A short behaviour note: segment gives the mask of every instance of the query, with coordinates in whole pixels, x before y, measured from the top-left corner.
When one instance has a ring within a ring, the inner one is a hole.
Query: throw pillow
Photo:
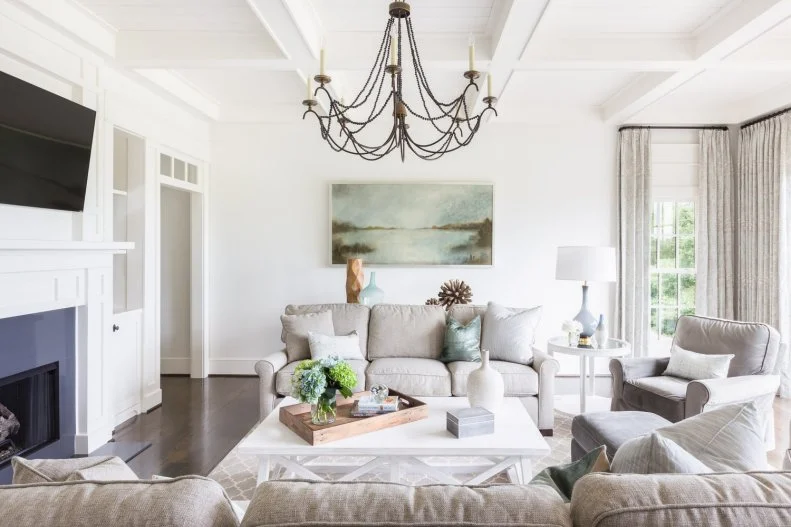
[[[723,406],[688,418],[671,425],[655,430],[653,434],[632,439],[628,441],[617,450],[612,463],[613,472],[638,473],[649,473],[658,465],[667,466],[669,470],[676,466],[686,472],[707,469],[707,472],[743,472],[755,470],[769,470],[764,441],[765,417],[761,415],[761,407],[754,401],[746,403]],[[647,454],[655,455],[659,451],[664,460],[640,460]],[[693,466],[684,452],[698,460],[702,466]],[[655,435],[673,443],[661,442]]]
[[[677,377],[692,380],[723,378],[727,377],[730,363],[734,356],[733,354],[710,355],[698,353],[684,349],[676,345],[673,345],[669,362],[667,368],[661,375]]]
[[[483,322],[481,348],[490,350],[490,360],[498,360],[528,365],[532,362],[533,356],[532,347],[535,340],[535,332],[541,317],[541,306],[524,309],[510,308],[489,302]]]
[[[281,315],[281,321],[286,337],[285,341],[286,345],[286,350],[289,362],[311,359],[308,337],[308,332],[312,331],[318,333],[326,335],[333,335],[335,334],[331,311],[327,310],[321,312],[290,315]]]
[[[441,361],[446,363],[458,361],[473,362],[481,362],[480,348],[481,328],[481,316],[475,316],[467,325],[463,324],[450,315],[446,323],[445,338],[442,353],[440,357]]]
[[[308,336],[310,355],[312,359],[316,359],[334,356],[346,360],[365,360],[360,349],[360,340],[357,331],[352,331],[349,335],[335,336],[331,336],[318,333],[313,331],[309,331]]]
[[[654,432],[648,435],[628,441],[617,450],[612,462],[612,471],[618,473],[643,474],[676,473],[698,474],[713,472],[710,468],[705,465],[693,455],[685,450],[673,441]]]
[[[546,485],[552,487],[566,502],[570,501],[575,483],[585,475],[595,472],[610,472],[610,465],[606,453],[606,447],[603,445],[592,450],[575,462],[545,468],[531,480],[529,484]]]
[[[71,481],[73,476],[77,479],[112,480],[137,480],[138,478],[120,458],[112,456],[62,459],[39,459],[29,460],[19,457],[12,458],[12,466],[13,470],[12,483],[18,484]],[[92,474],[96,477],[81,477],[73,475],[81,472],[86,475]]]

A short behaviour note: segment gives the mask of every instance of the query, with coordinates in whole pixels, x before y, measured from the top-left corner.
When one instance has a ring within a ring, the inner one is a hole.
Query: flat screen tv
[[[0,71],[0,203],[72,211],[83,211],[96,115],[95,111],[30,84]]]

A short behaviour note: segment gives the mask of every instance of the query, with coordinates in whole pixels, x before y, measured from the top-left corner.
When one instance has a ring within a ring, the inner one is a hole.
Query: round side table
[[[569,346],[567,336],[557,336],[548,340],[548,351],[551,356],[557,353],[578,356],[580,361],[580,412],[585,414],[588,383],[591,394],[594,395],[595,377],[595,358],[611,358],[627,356],[632,352],[629,343],[623,340],[610,338],[604,347],[589,347]],[[589,380],[586,382],[586,372],[589,373]]]

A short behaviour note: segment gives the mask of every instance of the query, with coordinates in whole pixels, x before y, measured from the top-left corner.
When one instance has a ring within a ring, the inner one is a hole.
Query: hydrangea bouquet
[[[314,360],[304,360],[297,365],[292,378],[292,395],[301,402],[312,404],[311,417],[314,424],[320,425],[334,423],[336,414],[336,397],[339,390],[344,397],[351,397],[353,388],[357,385],[357,375],[347,362],[336,357],[327,357]]]

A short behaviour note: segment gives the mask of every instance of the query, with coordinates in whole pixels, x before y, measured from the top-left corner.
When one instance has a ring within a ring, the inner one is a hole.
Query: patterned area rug
[[[208,476],[222,485],[232,500],[251,500],[255,488],[258,463],[256,457],[240,455],[235,447],[212,471]],[[550,454],[533,463],[533,474],[537,473],[545,467],[570,462],[571,421],[573,416],[556,410],[554,436],[546,438],[551,450]],[[402,482],[411,485],[418,485],[436,483],[433,478],[410,467],[410,469],[403,469],[401,474]],[[370,460],[370,457],[348,458],[328,457],[318,457],[313,463],[323,466],[336,464],[343,465],[361,465]],[[367,481],[387,481],[389,474],[386,467],[379,472],[375,471],[360,477]],[[481,463],[479,457],[453,458],[453,466],[477,465]],[[284,479],[295,478],[294,474],[286,472],[282,467],[275,467],[270,479]],[[505,471],[490,479],[485,483],[506,483],[510,481]],[[449,458],[425,458],[431,464],[447,463]],[[338,474],[319,474],[329,480],[339,476]]]

